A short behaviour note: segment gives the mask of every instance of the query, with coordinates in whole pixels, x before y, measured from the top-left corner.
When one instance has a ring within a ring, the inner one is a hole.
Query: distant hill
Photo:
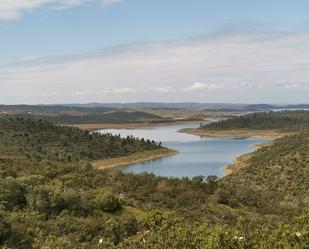
[[[126,111],[118,110],[120,111],[115,111],[99,114],[77,115],[71,115],[63,114],[54,116],[44,117],[48,120],[54,123],[69,124],[87,124],[102,123],[100,124],[107,123],[121,123],[142,122],[159,121],[163,119],[160,116],[144,112],[136,111]]]
[[[108,107],[100,107],[90,108],[85,106],[85,107],[80,106],[80,107],[60,105],[0,105],[0,112],[4,113],[13,114],[26,114],[30,113],[37,114],[57,114],[61,113],[66,114],[74,113],[85,114],[104,113],[117,110],[116,108]]]
[[[158,109],[162,108],[166,109],[170,108],[179,109],[197,109],[218,110],[224,110],[231,111],[229,110],[248,111],[275,110],[278,109],[309,109],[309,104],[289,105],[282,105],[260,104],[249,104],[241,103],[237,104],[231,103],[208,103],[186,102],[166,103],[164,102],[139,102],[135,103],[99,103],[77,104],[69,104],[65,106],[82,107],[89,107],[93,108],[98,107],[121,108],[141,108]]]
[[[69,124],[94,123],[116,123],[135,122],[158,121],[162,119],[161,117],[157,115],[144,112],[127,109],[121,109],[113,107],[85,107],[69,106],[55,105],[57,106],[49,105],[0,105],[0,113],[4,114],[27,115],[37,116],[50,121],[54,123]]]
[[[67,106],[82,107],[101,107],[122,108],[138,108],[159,109],[171,109],[169,108],[176,109],[206,109],[204,108],[211,109],[221,109],[225,108],[232,109],[241,109],[246,104],[240,104],[218,103],[208,103],[186,102],[179,102],[171,103],[173,102],[168,103],[162,102],[138,102],[134,103],[100,103],[78,104],[70,104]]]
[[[297,109],[301,108],[305,109],[309,109],[309,104],[300,104],[298,105],[287,105],[286,108],[290,108],[290,109],[294,108]]]
[[[309,104],[283,105],[259,104],[251,104],[241,103],[237,104],[233,103],[208,103],[186,102],[174,102],[176,103],[168,102],[147,102],[125,103],[98,103],[94,102],[92,103],[80,104],[76,103],[70,104],[46,105],[0,105],[0,112],[17,113],[26,113],[31,112],[39,114],[49,114],[75,112],[88,113],[102,113],[119,109],[146,109],[196,109],[219,110],[254,111],[264,110],[295,109],[309,109]]]

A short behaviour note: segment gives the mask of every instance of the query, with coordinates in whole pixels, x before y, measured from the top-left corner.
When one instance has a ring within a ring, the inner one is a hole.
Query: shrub
[[[7,240],[9,236],[11,231],[9,230],[11,229],[9,224],[5,221],[4,217],[0,212],[0,243],[2,243],[6,240]]]
[[[96,198],[96,207],[99,209],[104,211],[105,212],[114,212],[120,209],[121,209],[121,205],[120,200],[111,193],[110,192],[106,192],[104,193],[100,193]]]

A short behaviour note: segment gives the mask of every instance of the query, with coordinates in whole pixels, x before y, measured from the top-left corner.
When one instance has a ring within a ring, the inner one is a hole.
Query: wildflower
[[[297,237],[301,237],[303,235],[299,232],[297,232],[295,233]]]
[[[102,244],[103,243],[103,239],[100,239],[99,242],[99,244]]]
[[[233,239],[242,240],[245,238],[241,236],[237,237],[239,236],[235,236],[234,238],[233,236]]]

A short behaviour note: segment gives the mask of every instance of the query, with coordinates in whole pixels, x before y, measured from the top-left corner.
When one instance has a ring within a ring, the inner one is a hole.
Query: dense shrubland
[[[91,160],[129,154],[137,151],[158,148],[158,144],[130,137],[123,139],[117,136],[92,134],[76,129],[51,125],[46,121],[15,118],[8,117],[0,121],[0,244],[3,248],[40,249],[72,248],[136,249],[140,248],[159,249],[192,249],[281,248],[308,248],[309,242],[308,175],[309,161],[308,155],[309,133],[303,133],[277,140],[272,147],[260,149],[251,159],[248,166],[237,173],[221,179],[211,176],[205,178],[198,176],[192,179],[170,179],[149,174],[136,175],[110,171],[100,171],[92,167]]]
[[[201,129],[214,130],[246,129],[271,130],[292,131],[309,130],[309,111],[279,111],[275,112],[269,111],[271,112],[264,112],[254,113],[246,115],[235,117],[204,125],[200,127]]]
[[[109,134],[90,133],[76,128],[60,126],[54,125],[44,120],[38,119],[31,119],[15,116],[17,117],[6,117],[0,118],[0,130],[1,140],[0,153],[8,155],[17,155],[24,158],[35,159],[38,161],[47,160],[54,162],[77,162],[83,160],[90,160],[129,155],[135,152],[160,148],[160,145],[153,141],[135,138],[131,136],[123,138]]]
[[[309,206],[309,133],[300,133],[295,135],[276,140],[272,146],[262,148],[255,152],[249,162],[247,167],[245,167],[240,171],[225,177],[221,182],[222,187],[228,191],[236,199],[239,204],[256,209],[256,212],[276,214],[289,213],[295,213],[305,206]]]

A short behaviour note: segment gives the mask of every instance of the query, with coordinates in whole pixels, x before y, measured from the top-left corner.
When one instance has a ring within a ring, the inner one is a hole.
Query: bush
[[[228,205],[231,197],[231,193],[228,191],[224,189],[220,188],[216,190],[215,193],[217,203],[221,204]]]
[[[0,204],[7,208],[8,209],[12,209],[16,207],[21,208],[26,204],[25,194],[25,190],[21,184],[14,178],[10,177],[8,177],[4,179],[1,179],[0,184]]]
[[[101,210],[105,212],[114,212],[120,209],[121,209],[121,204],[119,199],[109,192],[104,192],[106,193],[100,193],[96,198],[96,207]]]
[[[0,212],[0,243],[2,243],[6,240],[7,240],[10,235],[11,231],[9,230],[11,230],[10,226],[5,220],[2,214]]]

